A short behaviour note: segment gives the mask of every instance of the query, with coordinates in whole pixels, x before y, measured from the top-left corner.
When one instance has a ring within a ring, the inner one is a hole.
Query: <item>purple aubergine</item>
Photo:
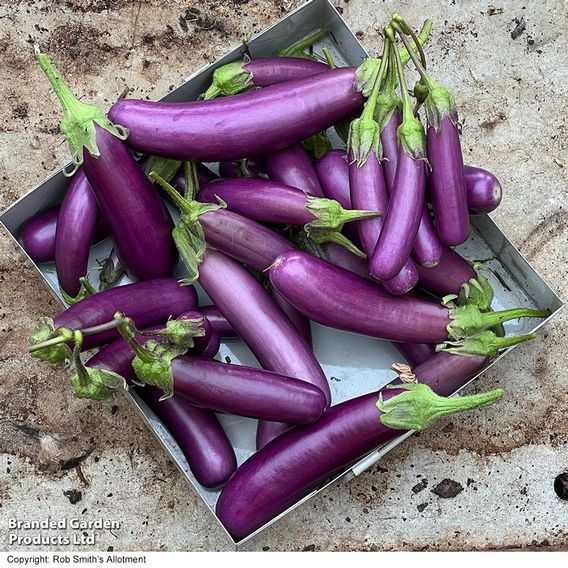
[[[234,472],[237,466],[235,455],[230,442],[214,413],[208,410],[196,407],[181,398],[173,397],[159,402],[160,391],[152,386],[135,390],[149,405],[156,414],[158,418],[170,432],[180,447],[188,462],[189,467],[199,483],[209,488],[217,487],[225,483]],[[113,371],[123,377],[130,383],[136,378],[131,364],[135,354],[126,341],[119,339],[99,351],[85,363],[89,367]]]
[[[219,336],[223,338],[236,337],[237,335],[228,321],[219,309],[215,305],[200,307],[199,312],[204,316],[205,316],[209,323]]]
[[[383,229],[385,216],[389,206],[389,200],[384,178],[383,170],[375,152],[371,151],[364,164],[360,165],[353,159],[349,165],[349,182],[351,202],[354,208],[380,212],[382,216],[358,221],[357,226],[361,245],[368,258],[372,256]],[[384,288],[391,293],[396,295],[405,294],[413,288],[418,281],[418,274],[412,259],[408,258],[398,273],[391,278],[382,282]],[[373,274],[370,268],[368,273]]]
[[[255,59],[248,61],[238,61],[227,64],[215,70],[213,74],[212,83],[204,95],[204,99],[212,99],[220,95],[234,95],[250,87],[264,87],[281,83],[313,76],[329,70],[327,65],[310,59],[298,57],[268,57]]]
[[[299,142],[288,147],[276,151],[269,154],[264,157],[264,166],[270,178],[285,185],[297,188],[310,195],[318,197],[325,197],[316,172],[308,154]]]
[[[363,103],[363,96],[354,88],[355,68],[341,68],[323,72],[316,76],[266,87],[255,91],[219,99],[180,103],[153,102],[140,100],[121,100],[111,108],[108,118],[130,130],[126,143],[131,147],[146,154],[166,156],[177,160],[225,161],[272,152],[296,143],[328,127],[359,110]]]
[[[369,453],[382,444],[400,435],[404,430],[391,429],[380,421],[381,412],[377,407],[378,391],[339,404],[331,408],[317,423],[307,426],[294,427],[247,460],[237,471],[225,486],[216,505],[216,513],[223,524],[234,537],[243,538],[263,525],[295,503],[331,476]],[[419,382],[431,387],[438,394],[448,396],[462,386],[485,365],[487,358],[440,354],[414,370]],[[381,392],[385,401],[401,393],[399,389],[387,389]]]
[[[140,280],[171,276],[178,260],[172,237],[173,223],[157,191],[120,140],[105,130],[95,125],[97,143],[100,153],[98,158],[93,157],[89,152],[85,152],[83,169],[96,197],[101,213],[107,224],[121,262],[129,274]]]
[[[308,318],[321,324],[343,330],[388,340],[410,343],[440,343],[467,336],[510,320],[525,317],[546,317],[550,313],[546,310],[535,310],[527,308],[517,308],[495,312],[482,312],[477,303],[471,302],[457,308],[449,308],[437,303],[411,296],[392,296],[369,281],[353,273],[300,251],[291,251],[280,256],[271,266],[269,273],[271,284],[285,299]]]
[[[82,170],[91,187],[101,214],[107,225],[122,265],[134,278],[142,280],[170,276],[176,267],[177,253],[172,236],[173,223],[165,206],[154,187],[123,142],[128,132],[122,127],[111,123],[98,108],[79,101],[61,79],[48,57],[37,49],[37,57],[63,107],[64,113],[61,129],[69,143],[75,168],[83,164]]]
[[[28,220],[21,228],[19,236],[19,242],[31,259],[35,262],[50,262],[54,260],[55,254],[55,237],[59,207],[55,207],[36,215]]]
[[[326,408],[328,402],[323,392],[312,384],[267,370],[186,356],[175,357],[172,363],[173,387],[175,395],[189,400],[195,405],[217,411],[264,420],[271,420],[301,424],[310,423],[319,419]]]
[[[280,254],[289,250],[296,250],[297,247],[281,235],[262,225],[243,216],[223,209],[203,213],[199,218],[208,245],[260,272],[266,270]]]
[[[99,214],[99,208],[94,194],[83,170],[81,170],[76,173],[67,190],[60,208],[57,223],[55,257],[57,276],[60,287],[67,296],[74,297],[79,293],[81,286],[80,278],[87,276],[89,253],[94,240]]]
[[[375,249],[370,259],[370,270],[372,275],[380,281],[390,280],[400,271],[407,261],[412,251],[420,224],[423,207],[425,188],[425,169],[424,162],[407,154],[401,145],[399,152],[397,171],[395,182],[390,198],[388,209],[385,214],[384,223]]]
[[[212,359],[218,353],[220,345],[220,336],[208,319],[200,310],[191,310],[186,312],[185,312],[176,318],[178,320],[196,320],[203,319],[203,327],[204,335],[194,337],[194,346],[189,351],[190,354],[205,359]]]
[[[492,174],[484,169],[466,165],[464,168],[464,173],[467,196],[468,209],[470,214],[480,214],[492,212],[498,207],[502,199],[502,188],[497,178]]]
[[[226,203],[229,210],[256,221],[261,222],[300,225],[308,224],[316,218],[306,207],[307,202],[305,193],[298,189],[275,181],[258,178],[234,178],[216,180],[206,185],[198,194],[197,199],[202,202],[209,203],[217,203],[217,196]]]
[[[200,267],[199,282],[209,296],[226,317],[237,334],[241,337],[264,368],[288,376],[306,381],[319,388],[324,394],[329,404],[331,396],[328,383],[324,373],[308,345],[260,283],[245,269],[236,262],[216,251],[208,250]],[[263,431],[266,427],[275,434],[283,431],[284,427],[261,421],[257,435],[258,440],[266,441],[269,436],[264,435]],[[231,286],[227,286],[227,282],[231,282]]]
[[[54,318],[52,325],[44,324],[33,337],[37,341],[42,341],[50,335],[53,328],[63,327],[73,330],[79,330],[107,323],[113,320],[114,315],[118,310],[131,318],[139,329],[157,324],[165,323],[169,318],[177,316],[187,311],[195,309],[197,305],[197,294],[193,286],[181,286],[175,278],[166,278],[142,281],[112,288],[88,297],[71,306]],[[119,337],[117,329],[110,329],[100,333],[85,336],[82,347],[85,350],[102,345]]]
[[[276,290],[272,290],[272,297],[276,303],[288,317],[296,329],[304,339],[311,349],[313,348],[312,341],[311,327],[308,319],[285,300]]]
[[[450,116],[444,116],[437,127],[433,125],[429,126],[427,132],[427,154],[431,168],[428,179],[431,200],[438,234],[442,243],[451,246],[459,245],[467,240],[469,233],[469,220],[463,160],[458,128]]]

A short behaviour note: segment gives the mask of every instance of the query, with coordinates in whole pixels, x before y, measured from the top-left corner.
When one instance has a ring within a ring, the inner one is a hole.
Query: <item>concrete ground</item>
[[[564,312],[540,336],[483,377],[474,388],[503,387],[508,393],[503,403],[462,420],[445,420],[391,452],[377,467],[346,484],[334,485],[244,548],[251,550],[478,550],[528,548],[559,549],[568,548],[568,502],[559,499],[552,488],[555,477],[568,468],[568,424],[566,316]],[[26,341],[40,315],[54,315],[58,308],[36,274],[4,232],[0,232],[0,526],[5,536],[8,517],[38,519],[45,515],[92,518],[103,517],[122,521],[121,531],[101,532],[98,550],[227,550],[231,546],[198,497],[192,492],[140,420],[122,399],[106,406],[73,399],[64,373],[26,355]],[[428,49],[433,74],[455,90],[464,127],[465,161],[491,169],[500,177],[506,193],[501,207],[492,216],[537,269],[562,296],[568,281],[567,259],[568,215],[566,193],[568,166],[566,110],[568,91],[568,23],[566,2],[550,0],[538,3],[513,0],[450,2],[343,0],[336,2],[346,20],[371,53],[380,47],[374,30],[396,8],[417,27],[426,16],[434,20],[434,29]],[[0,211],[68,160],[68,151],[58,131],[60,111],[33,56],[33,42],[48,51],[75,91],[105,109],[120,96],[158,98],[203,64],[215,60],[249,31],[260,30],[300,4],[278,0],[207,2],[140,0],[22,0],[0,3],[0,101]]]

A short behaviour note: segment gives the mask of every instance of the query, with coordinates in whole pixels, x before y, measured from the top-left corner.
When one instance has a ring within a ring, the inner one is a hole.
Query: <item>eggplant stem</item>
[[[283,57],[290,56],[294,56],[295,53],[302,52],[307,48],[312,46],[316,42],[320,39],[326,36],[330,32],[325,27],[314,34],[298,42],[279,52],[278,55]]]
[[[395,12],[391,15],[392,20],[402,28],[402,32],[406,34],[406,35],[410,35],[413,41],[412,51],[417,50],[420,56],[421,63],[426,71],[427,63],[424,51],[416,33],[399,14]]]
[[[152,363],[158,359],[144,347],[137,342],[136,337],[137,331],[133,320],[125,316],[118,311],[114,316],[116,320],[121,322],[118,326],[118,330],[120,334],[133,350],[138,358],[145,363]]]
[[[322,48],[322,52],[325,58],[327,64],[330,70],[336,69],[337,67],[329,50],[327,47],[323,47],[325,48]]]
[[[89,376],[82,361],[80,357],[81,348],[83,343],[83,334],[80,330],[76,330],[73,334],[74,345],[73,352],[73,360],[78,379],[79,384],[84,388],[89,382]]]
[[[408,91],[406,80],[404,74],[404,68],[395,42],[394,29],[395,24],[393,23],[385,28],[385,36],[391,40],[391,46],[392,44],[391,52],[396,64],[397,77],[401,92],[403,104],[403,120],[407,120],[411,117],[414,118],[413,108],[411,98]],[[411,58],[415,57],[414,51],[410,49],[409,54]],[[408,51],[411,46],[407,46]]]
[[[506,322],[510,320],[522,318],[544,318],[550,316],[550,310],[538,310],[526,308],[514,308],[512,309],[504,310],[497,312],[487,312],[480,315],[482,317],[487,327],[492,327],[498,324]]]

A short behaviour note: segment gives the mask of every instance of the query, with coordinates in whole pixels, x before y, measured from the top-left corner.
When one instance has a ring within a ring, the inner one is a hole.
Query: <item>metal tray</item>
[[[499,278],[489,273],[489,279],[495,291],[494,308],[501,309],[517,306],[524,306],[551,310],[551,317],[535,325],[533,319],[506,325],[508,333],[521,334],[536,330],[552,318],[562,307],[562,302],[488,216],[472,217],[472,234],[467,243],[458,249],[468,260],[484,260]],[[392,380],[391,364],[402,358],[390,343],[334,330],[312,323],[315,353],[329,379],[334,403],[376,390]],[[248,46],[252,57],[268,56],[324,27],[330,30],[329,36],[315,46],[316,53],[327,45],[338,65],[357,65],[368,55],[329,0],[312,0],[252,39]],[[24,222],[38,213],[61,202],[69,182],[59,170],[7,209],[0,217],[0,221],[16,241],[20,229]],[[127,396],[188,481],[200,495],[213,514],[219,490],[207,490],[195,480],[180,449],[170,434],[135,393],[129,392]],[[326,487],[340,479],[348,480],[364,471],[412,433],[407,433],[378,449],[337,475],[251,535],[237,542],[223,529],[235,545],[241,545]],[[179,87],[162,99],[168,101],[185,101],[194,99],[207,88],[214,69],[226,63],[240,59],[245,54],[245,47],[241,45],[213,64],[193,74]],[[219,416],[235,448],[239,465],[254,452],[256,421],[228,415]],[[221,347],[218,358],[241,364],[258,365],[254,357],[240,340],[227,340]],[[53,264],[48,263],[35,266],[59,301],[63,305]],[[89,266],[97,266],[97,259],[107,258],[112,245],[109,238],[92,248]],[[497,360],[509,354],[509,348]],[[200,290],[201,299],[206,295]]]

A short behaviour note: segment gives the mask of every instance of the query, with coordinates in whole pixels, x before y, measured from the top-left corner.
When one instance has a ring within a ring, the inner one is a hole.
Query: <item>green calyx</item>
[[[72,332],[64,328],[55,329],[53,319],[45,317],[40,319],[39,328],[29,341],[31,356],[50,363],[58,363],[72,358],[72,352],[67,344],[61,341],[61,336],[63,336],[68,340],[72,340]],[[33,346],[41,343],[46,345],[38,350],[33,350]],[[53,344],[48,343],[53,340]]]
[[[380,133],[381,129],[379,125],[373,118],[363,117],[355,119],[351,122],[347,144],[348,151],[359,168],[365,164],[371,151],[376,155],[377,159],[380,159],[382,154]]]
[[[512,337],[500,337],[491,331],[483,331],[476,334],[458,341],[448,341],[436,346],[436,352],[447,352],[460,355],[469,356],[482,356],[490,358],[496,357],[501,349],[506,348],[534,339],[537,334],[530,334]]]
[[[413,116],[406,116],[397,130],[397,138],[400,144],[403,148],[406,154],[415,160],[425,159],[426,153],[426,135],[422,123]]]
[[[154,341],[148,341],[145,345],[146,352],[151,355],[151,360],[147,360],[143,359],[137,355],[134,359],[132,363],[133,368],[141,384],[154,386],[161,389],[163,393],[160,400],[170,398],[174,393],[173,385],[172,364],[173,359],[186,353],[187,348],[183,346],[158,343]]]
[[[83,162],[83,154],[85,147],[95,159],[100,153],[96,141],[96,133],[95,124],[122,140],[126,139],[128,135],[128,130],[120,125],[114,125],[97,107],[79,101],[60,77],[47,55],[40,52],[36,45],[36,55],[40,66],[47,76],[53,88],[63,107],[64,116],[59,128],[69,143],[74,169],[70,172],[63,171],[65,175],[72,175],[80,166]]]
[[[325,132],[325,131],[314,134],[301,142],[303,147],[306,151],[312,155],[315,160],[318,160],[322,157],[329,151],[332,149],[331,143]]]
[[[439,418],[472,409],[491,405],[501,400],[504,393],[502,389],[498,389],[485,393],[460,397],[442,397],[433,392],[427,385],[414,383],[398,385],[391,387],[405,391],[384,401],[381,392],[376,405],[381,413],[380,419],[381,423],[390,428],[404,430],[422,430],[434,424]]]
[[[71,384],[75,393],[78,398],[86,398],[98,401],[108,399],[115,390],[127,388],[125,379],[112,371],[85,367],[80,357],[80,354],[83,341],[83,335],[81,331],[75,331],[73,334],[74,345],[73,352],[73,360],[75,368],[75,373],[71,378]]]
[[[423,104],[427,97],[428,97],[429,91],[428,85],[426,83],[421,77],[419,80],[417,80],[414,86],[413,91],[414,96],[419,104]]]
[[[246,60],[229,63],[218,68],[213,72],[212,81],[209,87],[201,97],[206,100],[215,98],[221,95],[228,96],[234,95],[248,89],[252,83],[253,76],[252,73],[245,71],[243,67],[249,62]]]
[[[208,204],[186,199],[179,194],[175,189],[155,172],[150,172],[149,177],[163,188],[181,212],[180,219],[172,232],[172,236],[180,255],[188,269],[189,275],[180,282],[184,284],[192,284],[199,276],[199,268],[206,250],[206,242],[204,233],[199,220],[201,214],[227,207],[221,199],[219,204]]]
[[[358,256],[365,255],[354,244],[341,233],[346,222],[373,218],[381,215],[380,212],[361,210],[345,210],[336,200],[310,196],[306,196],[306,210],[316,218],[304,226],[308,236],[316,242],[320,244],[327,242],[334,242],[343,246]]]
[[[381,131],[388,123],[392,115],[396,109],[402,109],[402,101],[397,93],[395,88],[390,88],[388,82],[384,89],[378,94],[374,117],[375,121],[380,125]]]
[[[477,278],[472,278],[461,285],[459,294],[449,294],[442,299],[442,305],[450,308],[454,308],[458,306],[468,305],[472,305],[476,307],[482,312],[486,312],[491,310],[491,306],[494,296],[494,292],[489,282],[481,272],[482,268],[482,264],[475,264],[473,268],[477,274]]]
[[[428,94],[424,101],[424,107],[426,114],[428,125],[434,127],[437,133],[439,132],[443,118],[448,117],[457,128],[458,116],[454,97],[452,92],[446,88],[439,85],[431,80],[428,85]]]
[[[85,398],[99,401],[107,399],[117,390],[127,388],[126,382],[124,378],[116,373],[108,370],[98,369],[83,366],[84,372],[80,374],[77,372],[71,377],[70,381],[77,398]]]
[[[450,322],[447,327],[449,337],[455,340],[460,340],[466,337],[474,335],[480,331],[490,328],[510,320],[521,318],[543,318],[551,314],[548,310],[537,310],[526,308],[517,308],[499,311],[481,312],[477,306],[470,304],[450,309],[449,314]]]
[[[194,348],[194,337],[201,337],[205,336],[204,319],[202,316],[201,318],[177,320],[169,320],[166,324],[166,328],[159,330],[140,332],[140,335],[146,335],[154,337],[165,337],[171,344],[184,347],[188,349]]]

